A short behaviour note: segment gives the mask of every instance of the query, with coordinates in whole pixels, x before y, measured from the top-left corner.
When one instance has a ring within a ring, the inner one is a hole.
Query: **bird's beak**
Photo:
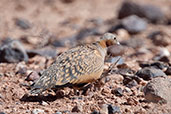
[[[120,42],[117,41],[117,45],[120,45]]]

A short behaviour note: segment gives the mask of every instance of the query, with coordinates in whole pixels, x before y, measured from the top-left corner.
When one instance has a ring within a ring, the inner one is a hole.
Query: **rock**
[[[107,53],[112,56],[121,56],[125,53],[126,49],[126,47],[121,45],[113,45],[115,46],[110,46],[108,49]]]
[[[169,46],[167,45],[171,44],[171,38],[167,35],[168,34],[162,31],[154,31],[150,33],[147,37],[152,40],[152,44],[153,43],[157,46]]]
[[[25,19],[20,18],[16,18],[15,20],[15,24],[21,28],[22,29],[27,30],[25,29],[30,29],[31,27],[31,25],[29,21]]]
[[[25,80],[28,81],[33,81],[39,79],[40,76],[38,72],[34,71],[30,73]]]
[[[28,60],[28,56],[22,44],[20,44],[22,43],[16,40],[8,40],[10,41],[5,41],[4,43],[0,48],[0,59],[1,57],[0,62],[3,62],[14,63],[18,62],[23,61],[27,62]]]
[[[135,15],[132,15],[127,17],[123,19],[122,18],[121,24],[125,30],[126,29],[129,33],[134,34],[139,33],[145,30],[146,30],[147,26],[147,22],[143,19]]]
[[[118,18],[121,19],[131,15],[136,15],[140,17],[144,17],[150,21],[150,22],[154,23],[158,23],[160,22],[164,19],[164,15],[160,8],[156,6],[147,4],[143,5],[129,1],[125,1],[123,2],[118,14]]]
[[[63,113],[58,111],[56,112],[52,114],[61,114]]]
[[[43,114],[44,112],[44,110],[40,109],[33,109],[32,112],[32,114]]]
[[[166,48],[160,48],[160,50],[159,54],[156,55],[156,56],[152,59],[156,61],[160,61],[164,62],[169,63],[170,59],[169,58],[171,54],[170,53],[168,49]]]
[[[171,78],[167,77],[158,77],[153,79],[145,86],[143,92],[144,90],[145,97],[147,101],[152,102],[159,103],[157,102],[164,103],[171,103]]]
[[[121,107],[116,106],[108,105],[108,114],[112,114],[121,113],[120,108]]]
[[[122,88],[117,88],[113,90],[111,90],[111,93],[116,95],[117,96],[121,96],[119,97],[123,96],[123,92]]]
[[[170,68],[169,66],[165,72],[167,75],[171,75],[171,65]]]
[[[4,112],[0,112],[0,114],[7,114]]]
[[[102,104],[102,106],[100,106],[100,114],[108,114],[108,105],[106,104]]]
[[[27,50],[27,55],[28,53],[29,57],[34,57],[36,55],[40,55],[46,57],[52,57],[52,58],[56,57],[58,53],[57,54],[57,50],[51,47],[44,47],[44,48],[32,50]]]
[[[72,3],[76,0],[61,0],[62,2],[68,4],[68,3]]]
[[[140,62],[139,63],[139,64],[141,68],[148,67],[154,67],[158,69],[165,70],[167,67],[168,66],[164,63],[159,61],[155,61],[150,63],[149,61],[145,62],[147,61],[144,62],[144,61]]]
[[[120,42],[121,44],[122,45],[134,48],[135,50],[135,48],[139,48],[143,46],[144,44],[144,40],[140,38],[131,38],[131,39]]]
[[[153,78],[162,76],[166,76],[166,75],[162,70],[154,68],[155,67],[146,67],[142,69],[138,71],[137,71],[136,75],[144,79],[145,80],[149,80]]]
[[[137,82],[138,81],[133,80],[131,81],[127,84],[125,85],[130,88],[131,88],[138,85]]]
[[[91,114],[102,114],[98,111],[94,110]]]
[[[46,106],[48,105],[48,103],[44,101],[41,101],[40,104]]]
[[[77,104],[77,105],[73,107],[72,112],[82,112],[83,108],[82,110],[82,106]]]

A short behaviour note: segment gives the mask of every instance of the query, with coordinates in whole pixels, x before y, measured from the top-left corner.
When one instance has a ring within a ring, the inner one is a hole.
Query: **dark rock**
[[[155,68],[163,70],[163,69],[167,68],[167,65],[164,63],[159,61],[151,62],[151,64],[148,60],[147,62],[145,61],[146,62],[143,61],[139,63],[139,64],[141,68],[148,67],[155,67]]]
[[[126,47],[125,47],[121,45],[113,45],[115,46],[110,46],[108,49],[107,53],[109,54],[107,55],[116,56],[120,56],[124,54],[126,50]]]
[[[164,14],[163,13],[160,9],[159,7],[152,5],[148,5],[150,4],[143,5],[129,1],[124,1],[122,5],[120,11],[119,9],[118,18],[121,19],[131,15],[136,15],[140,17],[144,17],[150,21],[150,22],[155,23],[161,22],[164,18]]]
[[[25,19],[17,18],[15,20],[15,24],[21,28],[22,29],[27,30],[25,29],[30,29],[31,27],[31,25],[29,21]]]
[[[167,75],[171,75],[171,65],[170,68],[169,66],[165,72]]]
[[[95,110],[90,114],[100,114],[100,112]]]
[[[119,97],[123,96],[123,92],[122,88],[117,88],[113,90],[111,90],[111,93],[116,95],[117,96],[121,96]]]
[[[144,40],[140,38],[131,38],[131,39],[124,41],[120,42],[121,44],[122,45],[123,45],[134,48],[139,48],[143,46],[144,44]]]
[[[159,103],[157,102],[162,103],[171,103],[171,78],[167,77],[158,77],[153,79],[145,86],[143,92],[144,90],[145,97],[147,101],[152,102]]]
[[[146,67],[142,69],[138,71],[137,71],[136,75],[144,79],[145,80],[149,80],[156,77],[162,76],[166,76],[166,75],[162,70],[154,68],[155,67]]]
[[[138,81],[133,80],[129,82],[127,82],[129,83],[125,85],[129,88],[131,88],[138,85],[137,82]]]
[[[168,35],[165,33],[161,31],[153,31],[155,32],[151,32],[147,37],[151,39],[153,43],[157,46],[168,46],[171,42],[170,36],[169,38]]]
[[[73,107],[72,112],[82,112],[83,108],[82,110],[82,106],[77,104],[77,105]]]
[[[0,112],[0,114],[7,114],[4,112]]]
[[[85,38],[86,37],[93,35],[99,35],[100,34],[98,28],[96,27],[92,28],[85,28],[81,29],[77,35],[75,37],[76,40],[81,40]]]
[[[56,112],[52,114],[61,114],[63,113],[58,111]]]
[[[120,108],[121,107],[116,106],[108,105],[108,114],[112,114],[121,113]]]
[[[72,3],[76,0],[60,0],[64,3],[68,3],[66,4],[71,3]]]
[[[52,58],[56,57],[58,53],[57,54],[57,50],[51,47],[44,47],[44,48],[32,50],[27,50],[27,53],[30,58],[36,56],[36,55],[40,55],[46,57],[52,57]]]
[[[147,23],[144,19],[140,18],[139,17],[135,15],[131,15],[131,16],[124,18],[121,22],[122,25],[124,29],[126,29],[129,33],[134,34],[144,31],[147,27]]]
[[[1,57],[0,62],[2,62],[14,63],[16,62],[25,61],[27,62],[28,60],[28,56],[23,46],[19,41],[15,40],[10,40],[12,41],[6,41],[8,42],[4,41],[6,42],[0,47],[0,59]]]

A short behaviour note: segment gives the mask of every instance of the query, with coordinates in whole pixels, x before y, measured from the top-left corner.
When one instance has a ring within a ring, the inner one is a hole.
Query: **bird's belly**
[[[100,78],[101,74],[102,74],[103,70],[93,73],[80,76],[75,80],[72,80],[74,81],[70,83],[75,84],[88,83],[94,81]]]

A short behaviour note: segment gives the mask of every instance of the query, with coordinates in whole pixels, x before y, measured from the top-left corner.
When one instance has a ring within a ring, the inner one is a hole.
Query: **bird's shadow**
[[[21,97],[23,98],[20,98],[20,101],[27,102],[42,102],[43,101],[48,102],[52,102],[58,99],[61,99],[65,97],[70,98],[71,97],[70,94],[65,95],[65,94],[60,91],[63,87],[69,87],[73,89],[73,86],[67,86],[69,85],[65,86],[59,87],[58,86],[54,88],[53,87],[53,91],[57,94],[53,95],[52,94],[42,95],[44,94],[40,95],[30,95],[26,94]],[[88,89],[89,87],[90,89],[90,85],[86,85],[88,86],[84,87],[83,91],[83,95]],[[81,84],[76,86],[75,84],[75,87],[80,87],[86,84]]]
[[[27,102],[40,102],[44,101],[49,102],[56,101],[54,100],[59,99],[64,98],[64,96],[60,96],[49,94],[45,96],[46,95],[37,95],[37,96],[25,94],[26,95],[23,95],[21,99],[20,100],[20,101]]]

